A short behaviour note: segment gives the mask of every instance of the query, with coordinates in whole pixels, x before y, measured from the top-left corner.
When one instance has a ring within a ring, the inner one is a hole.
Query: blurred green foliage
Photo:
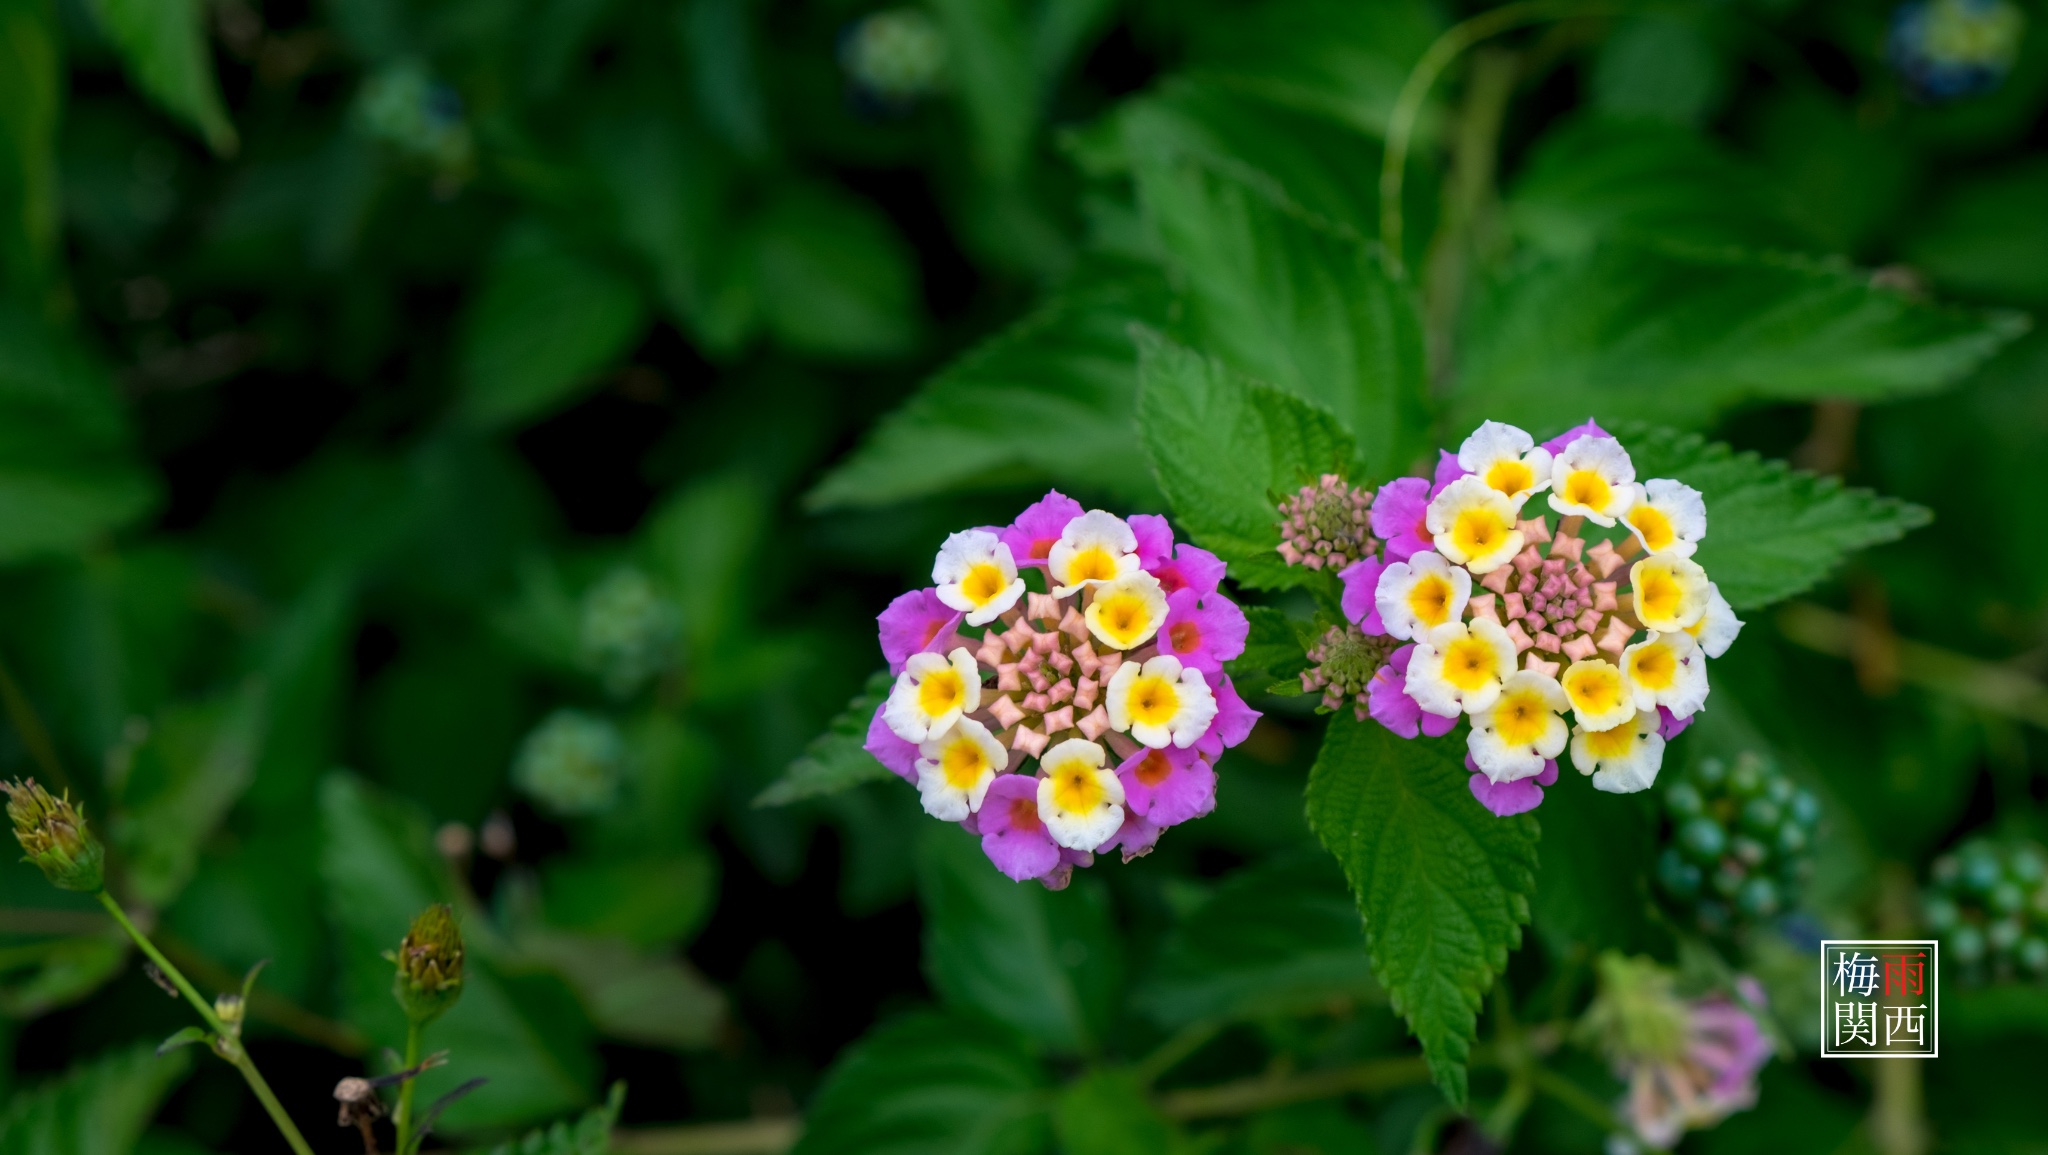
[[[353,1150],[356,1134],[327,1127],[336,1078],[382,1072],[405,1030],[384,958],[422,906],[450,902],[470,944],[465,996],[428,1037],[452,1062],[422,1077],[423,1101],[484,1075],[436,1129],[448,1143],[529,1154],[720,1149],[885,1153],[1428,1151],[1468,1140],[1532,1151],[1592,1149],[1621,1086],[1568,1036],[1602,949],[1656,955],[1698,982],[1757,975],[1785,1044],[1755,1107],[1685,1149],[1914,1151],[1912,1088],[1816,1059],[1813,943],[2017,922],[1984,849],[2048,842],[2048,548],[2033,501],[2048,419],[2048,183],[2048,10],[2037,0],[2003,82],[1950,100],[1914,88],[1886,56],[1890,6],[1849,0],[1662,0],[1524,28],[1455,63],[1423,106],[1403,194],[1405,252],[1379,249],[1381,142],[1409,70],[1444,29],[1488,5],[1410,0],[935,0],[890,9],[848,0],[0,0],[0,708],[0,771],[72,788],[107,841],[113,890],[206,990],[270,960],[250,1005],[250,1049],[321,1150]],[[1222,764],[1219,808],[1140,861],[1090,870],[1061,893],[1009,883],[858,748],[878,694],[872,618],[958,526],[1002,522],[1049,485],[1121,512],[1166,512],[1261,599],[1237,677],[1248,695],[1297,674],[1315,595],[1276,562],[1269,492],[1338,464],[1368,483],[1420,469],[1484,417],[1551,435],[1590,416],[1627,428],[1643,475],[1678,475],[1706,493],[1716,531],[1699,555],[1749,623],[1655,799],[1609,797],[1568,781],[1530,818],[1481,813],[1443,750],[1265,695],[1266,722]],[[217,1062],[152,1048],[182,1022],[98,909],[19,863],[0,869],[1,1152],[174,1155],[275,1148],[267,1123]],[[1707,939],[1657,897],[1671,783],[1758,754],[1819,811],[1795,909]],[[2030,930],[1944,978],[1943,1058],[1924,1067],[1924,1124],[1946,1151],[2015,1150],[2040,1138],[2031,1090],[2048,1014]],[[1516,1056],[1541,1052],[1547,1082],[1530,1091]]]

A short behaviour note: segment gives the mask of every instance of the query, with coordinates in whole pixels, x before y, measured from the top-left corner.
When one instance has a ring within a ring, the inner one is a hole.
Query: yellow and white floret
[[[1462,618],[1470,598],[1472,579],[1468,570],[1452,566],[1442,555],[1427,550],[1413,555],[1406,561],[1390,563],[1382,572],[1375,590],[1375,604],[1388,635],[1399,640],[1418,640],[1435,628]]]
[[[1424,521],[1440,553],[1450,561],[1463,565],[1476,575],[1484,575],[1510,561],[1524,547],[1524,534],[1516,527],[1520,504],[1476,476],[1465,476],[1450,483],[1428,504]]]
[[[1648,552],[1691,558],[1707,531],[1706,507],[1700,492],[1681,482],[1669,479],[1652,479],[1639,487],[1623,521]]]
[[[1488,709],[1473,716],[1467,747],[1475,765],[1495,784],[1536,776],[1544,770],[1547,761],[1564,751],[1571,730],[1559,713],[1568,706],[1566,694],[1556,679],[1536,671],[1521,671],[1507,677],[1495,702]]]
[[[1053,596],[1065,598],[1091,582],[1108,581],[1139,569],[1136,535],[1127,522],[1106,511],[1092,510],[1069,521],[1047,555],[1048,570],[1054,585]]]
[[[1739,619],[1716,585],[1710,581],[1707,606],[1699,621],[1684,630],[1698,641],[1701,650],[1710,658],[1720,658],[1739,634],[1745,623]]]
[[[1639,712],[1653,714],[1660,704],[1676,718],[1688,718],[1702,707],[1709,693],[1705,656],[1691,636],[1681,631],[1672,633],[1653,632],[1643,641],[1627,647],[1622,654],[1622,668],[1634,692],[1635,706]]]
[[[944,656],[931,653],[912,654],[896,681],[884,709],[884,724],[905,741],[920,743],[947,730],[965,714],[979,709],[981,694],[980,674],[974,659],[963,646]]]
[[[1604,527],[1614,526],[1616,518],[1626,514],[1635,499],[1634,468],[1631,459],[1616,438],[1582,436],[1553,458],[1552,487],[1548,502],[1552,509],[1564,516],[1580,515]]]
[[[1654,782],[1661,766],[1665,743],[1659,732],[1659,719],[1654,711],[1637,712],[1629,722],[1605,731],[1590,731],[1581,726],[1575,729],[1570,745],[1571,760],[1581,773],[1592,776],[1592,785],[1599,790],[1612,793],[1632,793],[1648,789]]]
[[[1565,670],[1561,680],[1562,689],[1569,701],[1578,725],[1589,731],[1605,731],[1626,722],[1637,713],[1634,691],[1622,669],[1611,661],[1597,657],[1578,660]]]
[[[1150,748],[1189,747],[1206,732],[1218,709],[1214,694],[1198,669],[1183,666],[1177,657],[1161,654],[1142,663],[1126,662],[1119,667],[1106,686],[1105,703],[1111,727],[1120,732],[1129,732],[1134,739]]]
[[[1168,612],[1167,598],[1159,581],[1149,573],[1138,570],[1095,585],[1084,617],[1089,631],[1099,641],[1118,650],[1128,650],[1144,644],[1156,634]]]
[[[1054,842],[1069,849],[1091,852],[1115,835],[1124,820],[1123,805],[1125,798],[1123,787],[1113,769],[1105,766],[1106,756],[1102,746],[1083,738],[1065,740],[1044,753],[1040,762],[1041,775],[1037,788],[1038,814]]]
[[[1629,570],[1635,616],[1647,630],[1664,632],[1683,631],[1700,622],[1711,599],[1712,585],[1704,569],[1691,559],[1666,554],[1650,556],[1634,563]]]
[[[945,821],[961,821],[979,809],[994,777],[1007,766],[1007,752],[983,724],[971,718],[963,718],[919,745],[919,759],[915,765],[922,806],[928,814]]]
[[[1552,453],[1536,443],[1531,435],[1517,427],[1489,420],[1485,422],[1466,439],[1456,455],[1459,465],[1490,487],[1508,497],[1518,507],[1533,493],[1549,488],[1552,482]]]
[[[1015,605],[1025,592],[1025,584],[1019,575],[1009,548],[991,531],[976,529],[952,533],[942,545],[932,571],[938,599],[948,607],[964,612],[967,625],[982,626]]]
[[[1477,714],[1491,707],[1500,695],[1503,681],[1514,673],[1515,647],[1505,630],[1492,619],[1480,617],[1468,623],[1454,621],[1433,629],[1417,644],[1406,675],[1405,689],[1424,711],[1448,717],[1463,713]]]

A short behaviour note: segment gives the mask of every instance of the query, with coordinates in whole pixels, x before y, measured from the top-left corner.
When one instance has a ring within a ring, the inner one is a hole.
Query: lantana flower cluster
[[[1915,95],[1930,101],[1944,101],[1995,90],[2015,64],[2026,25],[2025,12],[2011,0],[1911,0],[1894,10],[1886,45],[1889,58]]]
[[[1616,1113],[1631,1133],[1609,1142],[1609,1151],[1670,1148],[1689,1130],[1706,1128],[1757,1104],[1757,1075],[1776,1050],[1760,1020],[1766,1005],[1764,989],[1749,975],[1736,976],[1733,991],[1686,998],[1676,992],[1676,975],[1650,960],[1608,952],[1598,960],[1599,992],[1582,1021],[1581,1032],[1629,1088]]]
[[[1494,814],[1513,815],[1538,806],[1563,754],[1602,791],[1625,793],[1647,789],[1656,779],[1666,745],[1704,705],[1709,691],[1706,660],[1726,652],[1742,625],[1694,556],[1708,529],[1703,495],[1674,479],[1639,480],[1624,445],[1591,421],[1541,445],[1522,429],[1489,420],[1441,460],[1434,479],[1400,478],[1367,495],[1369,536],[1332,545],[1359,557],[1341,570],[1346,627],[1327,632],[1302,680],[1333,708],[1345,702],[1403,737],[1446,735],[1465,719],[1471,790]],[[1321,546],[1313,541],[1282,546],[1283,557],[1312,556]]]
[[[1126,861],[1149,852],[1166,828],[1209,813],[1215,805],[1217,757],[1246,738],[1259,715],[1244,704],[1222,664],[1243,653],[1249,629],[1246,617],[1218,588],[1226,566],[1209,552],[1175,540],[1164,517],[1091,511],[1055,490],[1007,526],[970,529],[948,536],[933,563],[932,586],[901,595],[878,617],[881,647],[897,680],[871,721],[865,748],[891,770],[917,786],[925,812],[979,833],[985,853],[1003,874],[1059,889],[1098,852],[1120,851]]]

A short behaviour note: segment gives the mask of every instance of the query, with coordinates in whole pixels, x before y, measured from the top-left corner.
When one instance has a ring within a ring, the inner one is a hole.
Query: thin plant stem
[[[1397,269],[1403,265],[1403,231],[1402,194],[1406,162],[1417,120],[1431,88],[1446,67],[1466,49],[1493,36],[1535,23],[1611,13],[1616,6],[1603,0],[1521,0],[1477,15],[1448,29],[1433,42],[1409,72],[1390,115],[1380,179],[1381,242],[1388,262]]]
[[[137,928],[110,894],[103,890],[97,894],[100,902],[143,952],[172,983],[200,1015],[216,1036],[215,1051],[238,1070],[297,1155],[313,1155],[312,1149],[282,1106],[240,1043],[237,1033],[230,1031],[209,1002],[203,998],[179,969]]]
[[[1149,1086],[1163,1074],[1201,1049],[1221,1031],[1223,1025],[1212,1022],[1201,1022],[1184,1029],[1168,1039],[1136,1065],[1135,1071],[1142,1085]]]
[[[394,1115],[394,1122],[397,1134],[397,1155],[412,1155],[413,1100],[417,1081],[416,1077],[406,1079],[400,1086],[398,1105]],[[410,1071],[419,1065],[422,1032],[421,1023],[409,1020],[403,1070]]]

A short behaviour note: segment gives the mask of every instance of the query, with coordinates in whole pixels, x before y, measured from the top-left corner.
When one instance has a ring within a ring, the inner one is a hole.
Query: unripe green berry
[[[1756,797],[1746,802],[1741,812],[1741,823],[1744,829],[1754,834],[1763,835],[1770,833],[1778,826],[1780,819],[1780,807],[1767,797]]]
[[[1744,883],[1736,898],[1737,907],[1747,917],[1754,919],[1768,918],[1779,910],[1779,896],[1777,887],[1768,878],[1754,877]]]
[[[1702,817],[1687,821],[1679,831],[1679,844],[1692,859],[1704,866],[1712,864],[1723,854],[1727,846],[1726,832],[1710,818]]]
[[[1676,898],[1687,900],[1695,898],[1699,895],[1704,879],[1703,874],[1698,866],[1686,861],[1676,848],[1667,848],[1658,859],[1658,879],[1666,892]]]
[[[1668,812],[1678,818],[1690,818],[1703,814],[1704,804],[1699,791],[1689,783],[1679,782],[1666,791],[1665,805]]]

